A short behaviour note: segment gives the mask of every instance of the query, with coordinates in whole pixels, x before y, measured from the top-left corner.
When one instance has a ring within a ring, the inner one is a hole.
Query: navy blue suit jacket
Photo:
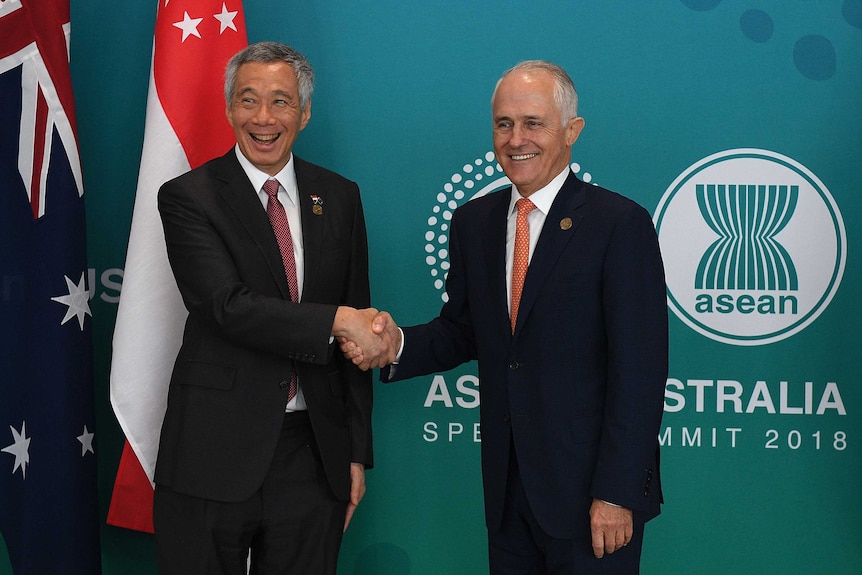
[[[589,537],[589,510],[593,497],[634,509],[636,521],[645,521],[659,513],[661,498],[658,440],[667,372],[668,343],[665,280],[656,233],[649,214],[639,205],[613,192],[585,183],[570,173],[548,214],[526,276],[515,334],[510,329],[505,274],[507,217],[511,188],[468,202],[454,213],[449,240],[450,267],[446,286],[449,299],[438,317],[426,324],[404,329],[405,349],[392,379],[388,369],[380,375],[387,382],[445,370],[472,359],[478,359],[481,401],[482,464],[487,526],[494,531],[501,522],[510,447],[513,443],[525,489],[533,511],[544,530],[554,537]]]

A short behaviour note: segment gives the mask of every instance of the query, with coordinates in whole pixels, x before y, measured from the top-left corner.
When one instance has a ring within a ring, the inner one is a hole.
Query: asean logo
[[[783,340],[805,329],[827,308],[839,286],[845,269],[847,242],[843,220],[831,193],[815,175],[795,160],[771,151],[755,149],[735,149],[716,153],[695,163],[677,177],[664,194],[654,215],[666,271],[668,306],[690,328],[713,340],[740,346],[763,345]]]
[[[456,208],[467,202],[511,185],[510,181],[497,162],[493,151],[488,151],[484,155],[463,166],[460,171],[453,174],[436,195],[436,204],[431,215],[427,221],[428,228],[425,233],[425,262],[429,267],[434,287],[441,295],[442,301],[446,302],[448,298],[445,292],[445,280],[449,270],[448,251],[449,224]],[[593,177],[587,172],[581,173],[580,164],[572,163],[569,168],[585,182],[590,183]]]

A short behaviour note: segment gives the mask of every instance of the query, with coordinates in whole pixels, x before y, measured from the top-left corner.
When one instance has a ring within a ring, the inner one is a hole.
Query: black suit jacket
[[[304,284],[300,303],[291,303],[280,251],[264,209],[233,150],[161,186],[158,199],[170,263],[189,315],[171,380],[154,481],[181,493],[223,501],[242,501],[260,486],[270,464],[283,421],[291,371],[295,366],[330,486],[337,497],[347,500],[350,487],[350,461],[372,466],[371,422],[372,380],[335,351],[329,335],[338,304],[362,308],[370,306],[366,233],[358,186],[337,174],[294,157],[304,244]],[[323,214],[313,213],[312,194],[322,199]]]
[[[438,317],[427,324],[404,329],[405,347],[393,380],[449,369],[470,359],[478,359],[481,401],[482,461],[487,526],[494,531],[501,522],[510,447],[513,443],[525,489],[533,511],[543,529],[554,537],[590,537],[588,510],[594,497],[633,509],[637,521],[657,516],[661,499],[657,438],[663,409],[663,395],[667,374],[667,316],[664,275],[656,234],[649,214],[635,203],[600,187],[585,184],[570,173],[548,214],[526,276],[515,334],[510,331],[505,272],[505,237],[511,188],[466,203],[454,213],[449,239],[450,267],[446,286],[449,299]]]

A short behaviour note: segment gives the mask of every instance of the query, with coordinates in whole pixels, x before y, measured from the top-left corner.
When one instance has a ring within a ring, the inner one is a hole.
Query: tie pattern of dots
[[[297,273],[290,228],[284,208],[277,198],[280,183],[275,179],[268,179],[262,187],[268,196],[266,211],[278,243],[288,283],[291,300],[295,302],[298,301],[298,286]],[[289,403],[297,393],[297,378],[296,371],[292,370],[289,385],[288,398]]]
[[[536,207],[528,198],[522,198],[517,201],[517,214],[511,292],[511,305],[510,309],[511,329],[514,334],[523,285],[529,262],[530,234],[527,216]]]
[[[298,301],[298,289],[297,274],[290,228],[284,208],[277,198],[280,183],[275,179],[268,179],[263,187],[269,198],[267,204],[266,211],[277,240],[281,254],[292,302]]]

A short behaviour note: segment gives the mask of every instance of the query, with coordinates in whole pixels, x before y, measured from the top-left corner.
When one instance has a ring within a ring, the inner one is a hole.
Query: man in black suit
[[[507,71],[499,81],[492,100],[493,136],[496,158],[514,186],[469,202],[454,212],[449,235],[450,268],[446,284],[448,299],[439,316],[429,323],[399,330],[387,313],[375,320],[375,330],[403,347],[396,363],[381,373],[384,382],[445,370],[478,358],[481,393],[482,463],[491,573],[497,575],[638,573],[644,523],[659,513],[661,498],[658,440],[667,372],[668,334],[664,273],[656,235],[649,213],[635,203],[612,192],[580,181],[570,169],[571,149],[585,123],[577,114],[577,92],[564,69],[544,61],[527,61]],[[394,355],[379,356],[350,341],[342,341],[342,350],[363,368],[380,366],[395,359]]]
[[[369,285],[366,232],[358,185],[293,155],[291,147],[310,119],[313,72],[305,57],[285,45],[268,42],[249,46],[230,59],[225,78],[227,114],[238,144],[224,155],[163,185],[158,197],[170,263],[189,315],[171,380],[155,475],[154,519],[160,572],[164,575],[244,574],[250,550],[252,574],[334,574],[342,534],[365,491],[364,472],[373,465],[371,428],[372,386],[370,378],[333,349],[335,336],[374,337],[365,343],[374,349],[381,339],[372,335]]]

